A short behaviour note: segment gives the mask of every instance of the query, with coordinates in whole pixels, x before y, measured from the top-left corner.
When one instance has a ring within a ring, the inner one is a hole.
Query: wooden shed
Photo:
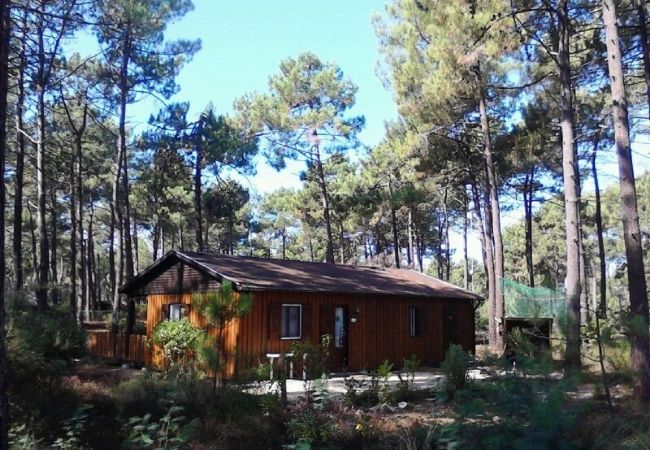
[[[137,298],[147,299],[147,334],[150,338],[155,325],[166,318],[177,319],[187,314],[197,326],[203,326],[203,319],[191,306],[193,293],[215,290],[223,280],[229,280],[237,291],[250,293],[253,300],[252,311],[229,325],[222,344],[227,354],[227,374],[231,375],[243,365],[266,361],[266,354],[286,351],[296,341],[317,343],[326,334],[332,336],[329,362],[331,371],[352,371],[375,368],[386,358],[401,368],[403,358],[416,354],[425,366],[437,365],[444,357],[446,348],[452,343],[461,344],[466,351],[474,352],[474,308],[481,297],[448,283],[409,269],[380,268],[234,256],[178,251],[170,251],[120,289],[132,301]],[[154,351],[153,363],[162,363],[160,352]]]

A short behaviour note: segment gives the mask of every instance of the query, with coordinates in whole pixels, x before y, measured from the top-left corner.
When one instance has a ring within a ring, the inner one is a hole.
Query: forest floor
[[[299,425],[331,430],[328,435],[315,431],[315,441],[330,439],[329,444],[310,448],[420,448],[428,437],[438,442],[438,448],[451,448],[456,443],[462,443],[464,448],[555,448],[614,448],[610,442],[617,442],[617,448],[650,448],[650,416],[645,409],[636,407],[628,377],[612,375],[611,389],[615,415],[607,410],[598,374],[584,373],[569,383],[560,372],[547,373],[544,377],[486,367],[474,368],[467,387],[450,398],[441,395],[445,377],[437,370],[423,370],[416,372],[410,392],[403,401],[381,402],[370,405],[353,405],[346,400],[348,389],[343,376],[336,376],[327,381],[328,405],[314,423]],[[302,380],[290,380],[288,387],[290,403],[289,411],[267,419],[284,425],[267,428],[255,424],[266,420],[260,407],[241,413],[242,400],[220,399],[220,408],[232,408],[236,413],[221,413],[226,419],[205,418],[203,427],[208,426],[213,430],[193,444],[192,448],[278,448],[289,439],[296,422],[303,418],[305,385]],[[66,384],[94,408],[87,432],[89,448],[117,448],[125,437],[124,423],[119,418],[120,412],[118,386],[144,380],[147,371],[113,366],[100,363],[79,365],[74,375],[66,378]],[[391,376],[383,389],[387,392],[396,392],[400,384],[398,376]],[[264,433],[279,435],[270,440],[259,440]],[[353,378],[369,380],[367,375],[356,374]],[[134,390],[129,396],[147,396]],[[605,434],[608,440],[597,439]]]

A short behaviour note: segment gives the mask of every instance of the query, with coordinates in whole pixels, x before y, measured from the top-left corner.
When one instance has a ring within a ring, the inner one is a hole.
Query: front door
[[[460,344],[458,313],[458,305],[445,304],[443,307],[443,341],[445,356],[449,346],[452,344]]]
[[[346,371],[348,366],[349,319],[347,306],[342,306],[322,305],[320,319],[320,336],[328,335],[331,340],[330,345],[330,351],[328,364],[331,371]]]

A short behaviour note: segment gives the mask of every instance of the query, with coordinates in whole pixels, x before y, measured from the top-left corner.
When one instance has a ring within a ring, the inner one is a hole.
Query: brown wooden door
[[[347,370],[348,363],[349,339],[349,322],[348,307],[343,305],[321,305],[320,312],[320,334],[321,338],[328,334],[330,338],[330,348],[328,365],[331,371],[343,371]]]
[[[448,348],[451,344],[460,344],[459,322],[458,311],[458,306],[456,305],[447,304],[443,306],[443,343],[445,355]]]

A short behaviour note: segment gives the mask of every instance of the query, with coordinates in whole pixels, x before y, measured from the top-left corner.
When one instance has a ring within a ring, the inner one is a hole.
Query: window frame
[[[409,337],[421,337],[422,333],[421,332],[421,316],[420,318],[421,312],[421,307],[414,305],[409,305]]]
[[[184,303],[176,302],[178,303],[169,303],[165,304],[166,310],[167,308],[166,315],[166,320],[173,321],[179,321],[186,317],[188,317],[189,313],[188,309],[188,305]],[[179,315],[177,319],[172,317],[172,307],[178,307],[179,311]]]
[[[282,303],[280,311],[281,311],[280,324],[280,340],[301,340],[303,332],[303,305],[298,303]],[[285,330],[283,326],[284,315],[284,311],[285,307],[299,307],[298,322],[298,336],[284,336],[283,334]]]

